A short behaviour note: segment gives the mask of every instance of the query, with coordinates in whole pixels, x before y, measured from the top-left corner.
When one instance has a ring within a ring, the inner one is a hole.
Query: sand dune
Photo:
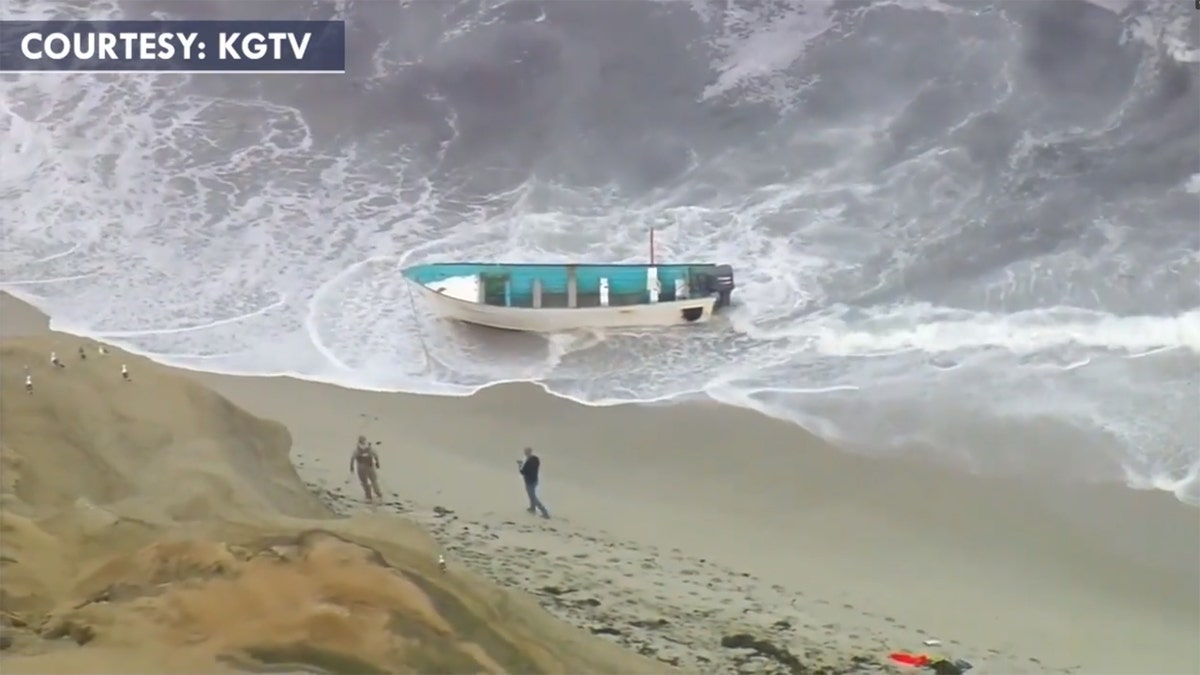
[[[4,666],[8,672],[423,672],[652,672],[662,666],[555,621],[529,597],[495,587],[459,567],[445,574],[437,568],[438,545],[418,527],[397,518],[371,515],[336,519],[303,485],[289,461],[290,434],[283,425],[254,417],[202,385],[141,359],[120,353],[76,355],[80,341],[62,335],[4,340],[0,345],[0,413],[2,478],[0,603],[3,613]],[[22,391],[26,364],[35,386],[32,396]],[[128,362],[134,382],[123,382],[118,366]],[[65,368],[50,365],[50,350],[56,350]]]
[[[1024,477],[977,476],[921,462],[849,455],[788,424],[747,411],[709,404],[589,408],[549,396],[533,385],[505,385],[461,399],[358,391],[282,377],[232,377],[167,369],[117,352],[77,364],[76,347],[94,342],[48,331],[44,315],[0,293],[0,336],[20,339],[0,342],[0,480],[4,533],[0,580],[1,604],[20,624],[4,662],[22,672],[161,672],[253,670],[295,671],[487,671],[492,662],[512,671],[648,673],[659,667],[712,675],[889,672],[888,654],[903,649],[971,663],[970,675],[1072,673],[1200,673],[1200,512],[1159,493]],[[360,432],[381,443],[383,507],[366,507],[348,468],[349,451]],[[513,461],[523,445],[534,445],[543,456],[543,496],[555,517],[547,521],[527,515]],[[30,363],[36,396],[23,396],[21,367]],[[443,551],[451,566],[444,577],[431,563]],[[49,349],[62,355],[67,370],[50,368]],[[121,382],[119,361],[128,361],[134,382]],[[474,574],[523,593],[503,592]],[[375,594],[361,603],[362,579]]]

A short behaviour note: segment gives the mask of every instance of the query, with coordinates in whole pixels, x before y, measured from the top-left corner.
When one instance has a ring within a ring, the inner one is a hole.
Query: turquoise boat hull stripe
[[[426,285],[450,278],[483,274],[486,282],[488,277],[507,279],[508,287],[505,292],[506,305],[526,304],[533,293],[534,280],[540,280],[544,294],[568,293],[568,269],[573,266],[576,272],[577,289],[580,294],[598,294],[601,278],[608,278],[610,294],[616,295],[646,293],[648,280],[647,271],[650,265],[603,265],[519,264],[438,263],[411,267],[404,270],[405,276],[419,284]],[[677,279],[689,280],[693,272],[713,268],[712,264],[669,264],[655,266],[662,290],[672,289]]]

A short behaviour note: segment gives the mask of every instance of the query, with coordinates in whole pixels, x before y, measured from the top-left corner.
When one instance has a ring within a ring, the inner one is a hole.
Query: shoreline
[[[280,380],[375,395],[458,400],[468,400],[487,395],[489,391],[534,390],[531,395],[543,395],[567,405],[596,410],[615,408],[639,408],[664,409],[678,407],[705,407],[736,411],[787,425],[799,436],[813,436],[810,432],[794,421],[748,406],[740,406],[719,401],[699,391],[664,399],[596,404],[585,403],[551,392],[538,381],[503,381],[482,386],[469,393],[429,394],[377,389],[360,389],[325,379],[311,379],[289,374],[248,374],[206,370],[196,367],[160,363],[150,356],[135,354],[152,362],[199,378]],[[1102,478],[1094,475],[1086,478],[1082,474],[1045,476],[1029,471],[1038,467],[1023,467],[1024,471],[996,466],[979,470],[971,460],[954,460],[933,453],[883,456],[837,447],[837,451],[868,461],[896,462],[907,465],[927,466],[945,475],[969,475],[987,480],[995,479],[1042,485],[1046,490],[1058,485],[1067,490],[1116,487],[1140,493],[1163,493],[1185,506],[1200,511],[1200,502],[1187,501],[1179,494],[1183,487],[1165,485],[1162,481],[1132,475],[1118,460],[1110,458],[1108,469]],[[31,313],[37,316],[43,330],[49,331],[48,318],[35,306],[6,290],[0,290],[0,300],[19,308],[22,314]],[[53,331],[96,342],[104,341],[60,330]],[[1054,459],[1044,467],[1054,472],[1057,466]],[[836,447],[825,440],[816,440],[825,447]]]
[[[311,379],[289,374],[248,374],[206,370],[195,367],[162,363],[145,354],[135,354],[156,364],[201,378],[264,380],[277,380],[332,388],[374,395],[458,400],[473,399],[493,390],[534,390],[531,395],[542,395],[570,406],[599,410],[611,408],[640,408],[661,409],[677,407],[704,407],[731,410],[787,425],[799,436],[816,437],[797,422],[748,406],[740,406],[719,401],[701,392],[694,392],[663,399],[596,404],[585,403],[569,397],[553,393],[541,383],[527,380],[497,382],[482,386],[469,393],[428,394],[389,390],[356,388],[326,379]],[[991,468],[978,470],[971,460],[951,460],[935,454],[923,454],[880,456],[837,447],[837,451],[868,461],[896,462],[906,465],[928,466],[942,474],[962,475],[1028,484],[1040,484],[1047,490],[1059,485],[1067,490],[1118,487],[1140,493],[1162,493],[1170,496],[1180,504],[1200,511],[1200,502],[1186,501],[1178,492],[1183,488],[1163,486],[1161,482],[1140,476],[1131,476],[1118,460],[1110,459],[1109,473],[1104,478],[1060,475],[1049,477],[1008,469]],[[50,330],[48,317],[38,308],[7,290],[0,290],[0,301],[19,308],[23,318],[30,312],[40,326],[39,330],[60,333],[95,342],[103,341],[62,330]],[[837,446],[821,439],[815,441],[831,449]],[[105,343],[120,349],[125,348],[109,343]]]
[[[381,480],[408,517],[424,525],[454,553],[452,561],[533,593],[546,608],[578,625],[620,625],[628,647],[654,637],[657,652],[685,667],[733,663],[718,639],[740,627],[793,650],[819,649],[833,658],[921,649],[928,635],[941,640],[948,657],[965,659],[982,672],[1049,672],[1077,667],[1087,672],[1196,672],[1200,659],[1200,511],[1163,492],[1143,492],[1121,485],[1085,486],[964,475],[913,461],[862,458],[828,447],[789,423],[715,403],[590,408],[548,395],[535,385],[502,384],[463,398],[365,392],[286,378],[223,376],[176,370],[215,389],[253,414],[282,422],[293,433],[293,462],[306,484],[335,503],[334,491],[344,491],[348,445],[358,431],[383,441]],[[547,467],[542,496],[556,517],[546,523],[526,523],[512,462],[523,445],[534,445]],[[46,332],[44,316],[0,295],[2,329]],[[648,628],[627,625],[656,606],[660,618],[692,616],[694,627]],[[569,606],[570,593],[601,599],[600,612]],[[684,647],[663,636],[687,629],[694,644]],[[568,577],[584,581],[568,594],[544,591],[566,587]],[[742,662],[769,666],[742,654]],[[131,370],[145,360],[131,356]]]

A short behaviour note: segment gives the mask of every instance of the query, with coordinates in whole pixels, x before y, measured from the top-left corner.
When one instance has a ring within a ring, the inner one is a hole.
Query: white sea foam
[[[425,92],[418,113],[446,115],[406,137],[389,92],[389,70],[427,62],[380,42],[355,103],[327,111],[289,98],[182,76],[7,75],[0,98],[0,286],[50,313],[54,328],[107,340],[173,365],[215,372],[289,375],[366,389],[464,395],[498,382],[534,380],[553,393],[593,405],[703,395],[793,421],[860,452],[925,452],[983,471],[1045,471],[1073,479],[1119,479],[1200,505],[1200,315],[1193,292],[1200,264],[1195,236],[1139,227],[1143,214],[1166,203],[1195,204],[1196,178],[1100,207],[1086,228],[1066,230],[1070,205],[1096,197],[1061,177],[1122,170],[1090,166],[1084,150],[1132,137],[1142,95],[1156,87],[1155,67],[1140,65],[1133,84],[1102,113],[1078,105],[1078,120],[1036,123],[1040,103],[1022,100],[1013,37],[980,27],[971,51],[959,53],[964,81],[889,89],[882,84],[814,89],[837,74],[810,63],[837,63],[835,36],[854,20],[792,3],[733,3],[720,13],[705,5],[700,20],[712,33],[710,78],[695,94],[733,129],[767,106],[787,121],[714,151],[664,125],[638,136],[647,154],[611,160],[638,178],[675,170],[681,177],[648,190],[632,190],[626,174],[599,174],[604,144],[570,150],[593,161],[569,170],[512,172],[473,131],[481,122],[455,107],[454,92]],[[729,261],[738,272],[737,307],[726,322],[692,332],[630,331],[557,336],[499,336],[433,319],[403,283],[397,270],[416,261],[467,259],[630,261],[645,259],[648,228],[656,227],[660,259]],[[446,44],[497,24],[493,9],[463,14],[441,34]],[[10,18],[61,15],[64,5],[28,2],[7,8]],[[584,69],[568,79],[566,101],[604,83]],[[893,3],[895,11],[972,12],[924,1]],[[848,113],[827,116],[806,92],[829,96]],[[995,169],[981,170],[999,137],[1012,141]],[[947,142],[918,124],[945,114]],[[97,18],[113,8],[76,5],[72,12]],[[527,19],[541,30],[559,19],[550,11]],[[1032,221],[1029,238],[1004,234]],[[450,60],[457,64],[471,55],[460,43]],[[1023,120],[1020,130],[1005,130],[1005,115]],[[379,99],[385,123],[366,116]],[[586,143],[587,129],[560,138]],[[969,101],[945,96],[971,88]],[[1129,170],[1129,184],[1149,169]]]

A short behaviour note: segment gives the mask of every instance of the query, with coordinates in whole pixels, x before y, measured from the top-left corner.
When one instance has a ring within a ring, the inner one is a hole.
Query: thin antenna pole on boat
[[[649,262],[651,266],[655,266],[655,230],[652,226],[649,231]]]

